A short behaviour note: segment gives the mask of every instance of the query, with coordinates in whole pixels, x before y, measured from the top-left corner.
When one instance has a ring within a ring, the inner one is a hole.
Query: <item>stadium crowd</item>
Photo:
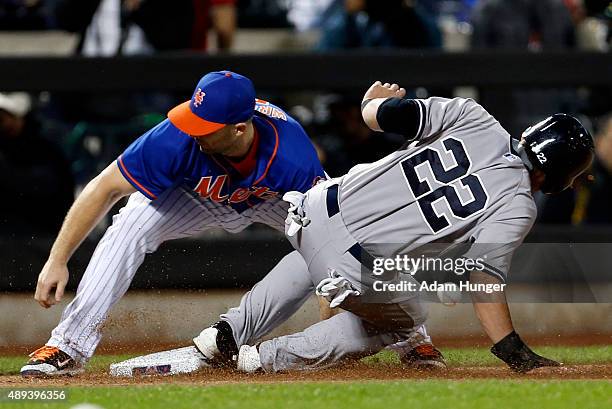
[[[612,35],[612,3],[604,0],[206,0],[173,0],[171,8],[165,0],[0,0],[0,33],[53,30],[74,33],[77,39],[73,54],[85,56],[114,56],[185,51],[201,53],[235,52],[237,39],[243,30],[280,30],[296,36],[315,32],[302,51],[317,53],[348,49],[435,49],[451,51],[478,50],[586,50],[609,52]],[[185,96],[154,92],[125,95],[100,95],[93,99],[83,95],[0,93],[0,188],[13,199],[0,201],[0,231],[13,234],[54,233],[79,187],[111,160],[144,130],[164,118],[167,111]],[[573,224],[612,223],[612,89],[536,89],[514,89],[474,90],[473,94],[513,135],[519,135],[524,125],[553,112],[569,112],[580,116],[596,136],[597,159],[589,176],[582,178],[575,188],[560,197],[541,201],[542,211],[541,223]],[[396,135],[372,133],[362,122],[359,108],[360,92],[353,94],[312,94],[308,103],[296,102],[291,95],[264,95],[290,110],[303,124],[315,142],[327,172],[332,175],[342,174],[356,163],[372,161],[399,147],[403,140]],[[409,89],[411,97],[453,96],[455,89]],[[36,205],[45,199],[45,222],[37,219]]]

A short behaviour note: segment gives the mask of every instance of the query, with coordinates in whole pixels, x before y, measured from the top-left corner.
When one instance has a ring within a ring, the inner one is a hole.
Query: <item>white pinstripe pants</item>
[[[113,222],[97,246],[77,290],[76,298],[64,309],[60,323],[53,331],[47,345],[56,346],[77,360],[86,361],[92,356],[101,338],[100,329],[110,310],[128,289],[146,254],[154,252],[162,242],[169,240],[197,235],[207,229],[219,227],[233,233],[239,232],[254,222],[261,222],[282,231],[286,214],[286,204],[280,200],[269,200],[240,213],[227,206],[221,205],[209,200],[203,200],[186,188],[179,187],[162,194],[156,201],[150,201],[138,192],[131,195],[127,204],[113,218]]]

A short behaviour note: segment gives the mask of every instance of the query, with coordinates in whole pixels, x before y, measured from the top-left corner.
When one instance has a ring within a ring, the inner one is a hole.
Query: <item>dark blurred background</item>
[[[169,108],[187,99],[199,76],[212,69],[233,69],[253,78],[259,97],[282,106],[302,123],[316,145],[326,171],[333,176],[344,173],[357,163],[374,161],[399,147],[403,141],[398,135],[372,133],[361,121],[359,103],[371,80],[399,81],[412,97],[461,96],[477,99],[516,138],[527,125],[558,111],[577,115],[595,136],[597,158],[590,172],[582,177],[572,189],[557,197],[538,196],[539,220],[528,241],[612,242],[612,59],[610,55],[612,2],[591,0],[172,0],[0,0],[0,252],[0,290],[31,288],[65,214],[78,191],[143,132],[163,119]],[[190,285],[247,286],[267,271],[288,247],[280,236],[255,226],[238,239],[217,231],[185,244],[167,243],[148,268],[152,273],[134,284],[148,289],[160,266],[175,266],[186,250],[200,254],[204,264],[221,273],[186,281]],[[256,273],[228,273],[227,257],[247,258],[263,248],[261,263],[250,267]],[[75,283],[95,243],[110,222],[109,215],[93,233],[76,258]],[[155,286],[180,286],[168,278]],[[209,254],[215,254],[219,262],[212,262]]]

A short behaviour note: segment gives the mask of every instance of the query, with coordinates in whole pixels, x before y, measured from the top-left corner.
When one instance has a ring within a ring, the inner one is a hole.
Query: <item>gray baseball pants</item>
[[[314,287],[322,280],[329,277],[329,268],[333,269],[351,282],[355,289],[361,290],[368,284],[362,282],[361,264],[349,250],[357,243],[344,226],[340,213],[329,216],[327,201],[327,188],[338,182],[333,180],[321,183],[309,191],[304,199],[303,208],[311,223],[289,240],[299,253],[290,253],[259,283],[243,297],[240,307],[232,309],[220,317],[231,324],[238,346],[252,343],[291,316],[312,294]],[[302,332],[265,341],[259,347],[262,366],[266,372],[315,369],[328,367],[347,359],[354,359],[373,354],[388,346],[414,337],[415,331],[419,330],[427,337],[422,325],[426,318],[425,310],[415,297],[392,299],[375,304],[363,302],[359,296],[350,296],[339,306],[347,311],[315,324]],[[409,350],[414,345],[406,345]]]

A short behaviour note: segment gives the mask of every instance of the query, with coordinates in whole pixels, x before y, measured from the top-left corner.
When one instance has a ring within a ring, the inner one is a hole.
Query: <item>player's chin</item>
[[[211,155],[224,155],[225,150],[227,149],[221,149],[217,147],[212,147],[200,145],[200,149],[203,153]]]
[[[201,145],[200,146],[200,150],[202,153],[209,154],[216,154],[219,152],[217,152],[213,149],[205,147]]]

